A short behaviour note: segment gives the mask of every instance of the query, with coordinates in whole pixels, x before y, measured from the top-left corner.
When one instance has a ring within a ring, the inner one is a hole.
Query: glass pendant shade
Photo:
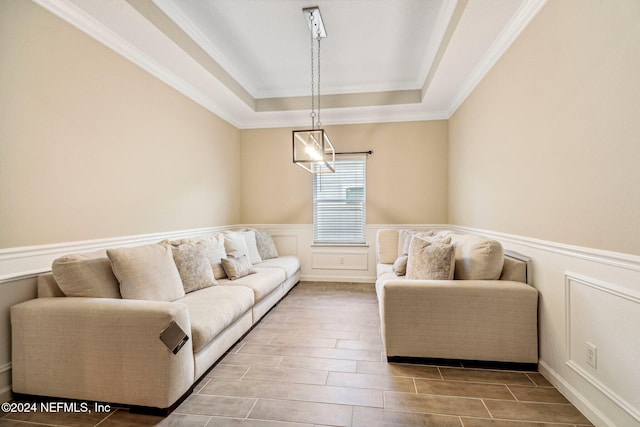
[[[293,146],[293,163],[312,173],[331,173],[335,172],[335,150],[329,138],[324,129],[313,129],[309,130],[300,130],[292,132]]]

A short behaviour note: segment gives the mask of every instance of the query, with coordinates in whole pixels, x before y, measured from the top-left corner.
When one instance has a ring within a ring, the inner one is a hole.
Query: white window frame
[[[314,244],[340,245],[366,245],[366,183],[367,155],[349,155],[336,158],[336,173],[317,173],[313,175],[313,238]]]

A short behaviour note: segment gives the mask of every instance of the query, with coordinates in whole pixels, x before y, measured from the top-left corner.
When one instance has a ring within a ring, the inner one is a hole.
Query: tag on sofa
[[[171,350],[173,354],[177,354],[187,341],[188,341],[189,337],[175,321],[171,321],[160,334],[160,338],[167,347]]]

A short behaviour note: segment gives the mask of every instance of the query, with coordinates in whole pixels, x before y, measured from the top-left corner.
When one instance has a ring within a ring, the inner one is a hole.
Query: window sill
[[[370,244],[364,243],[314,243],[310,245],[312,248],[317,247],[321,248],[332,247],[347,247],[368,248]]]

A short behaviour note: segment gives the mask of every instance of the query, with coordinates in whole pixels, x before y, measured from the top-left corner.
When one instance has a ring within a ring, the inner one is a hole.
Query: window
[[[336,160],[336,173],[313,174],[313,207],[314,229],[314,243],[361,244],[366,243],[365,231],[366,219],[366,156],[352,156]]]

